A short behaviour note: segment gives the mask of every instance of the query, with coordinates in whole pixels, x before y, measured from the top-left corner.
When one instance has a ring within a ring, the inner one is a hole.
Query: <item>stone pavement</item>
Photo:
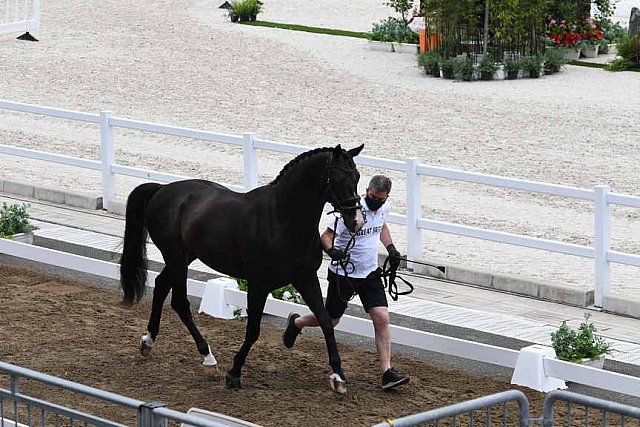
[[[435,323],[465,331],[474,331],[490,337],[509,338],[518,342],[550,345],[550,335],[564,319],[574,328],[582,321],[584,312],[588,312],[599,331],[612,345],[613,351],[607,358],[606,369],[612,363],[624,370],[636,373],[640,363],[640,320],[613,314],[605,313],[589,308],[572,306],[485,289],[475,286],[430,278],[404,271],[400,273],[416,287],[411,296],[401,296],[397,302],[390,301],[390,312],[408,318]],[[124,218],[118,215],[46,202],[0,193],[0,202],[15,203],[25,202],[30,204],[29,211],[34,223],[39,227],[34,236],[34,244],[107,260],[115,261],[115,254],[120,244],[124,227]],[[216,273],[201,263],[195,262],[191,267],[192,272],[203,275],[205,279]],[[149,252],[150,268],[161,261],[159,253],[151,248]],[[322,285],[326,287],[323,268],[318,272]],[[489,344],[499,345],[489,340]],[[358,305],[357,297],[353,302]]]

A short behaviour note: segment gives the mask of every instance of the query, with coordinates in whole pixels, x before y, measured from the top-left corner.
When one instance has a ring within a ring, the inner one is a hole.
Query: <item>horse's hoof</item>
[[[141,340],[139,345],[139,349],[142,356],[147,357],[151,354],[152,350],[152,347],[147,345],[144,341],[145,340]]]
[[[220,378],[220,374],[219,370],[218,365],[203,365],[203,373],[206,380],[213,381],[217,380]]]
[[[329,378],[329,385],[332,391],[338,394],[346,394],[347,390],[346,382],[337,374],[333,373]]]
[[[227,388],[237,390],[241,388],[241,378],[239,377],[233,377],[228,373],[226,374],[225,375],[225,383]]]

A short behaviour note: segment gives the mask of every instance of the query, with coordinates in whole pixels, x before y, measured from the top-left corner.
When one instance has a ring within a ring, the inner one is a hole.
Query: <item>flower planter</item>
[[[379,41],[369,40],[368,43],[369,50],[384,51],[389,52],[393,52],[393,44],[389,42],[385,42]]]
[[[508,80],[512,80],[517,79],[519,74],[520,70],[511,70],[506,72],[506,77],[504,77]]]
[[[597,57],[599,46],[597,45],[586,45],[584,46],[583,46],[581,51],[582,55],[586,58],[593,58]]]
[[[580,58],[581,50],[577,50],[573,48],[567,48],[565,52],[564,59],[568,61],[578,60]]]
[[[25,233],[22,233],[16,234],[9,239],[11,240],[22,243],[29,244],[33,244],[34,236],[33,237],[33,232],[29,232]]]
[[[394,42],[393,44],[393,48],[394,52],[400,53],[419,54],[419,46],[415,44],[399,43]]]
[[[605,355],[604,354],[594,359],[584,358],[581,363],[583,365],[588,366],[599,369],[603,369],[605,359]]]

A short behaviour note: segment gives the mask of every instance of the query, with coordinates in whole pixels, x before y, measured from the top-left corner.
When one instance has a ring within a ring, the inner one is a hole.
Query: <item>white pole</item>
[[[594,244],[595,248],[594,265],[595,286],[594,293],[594,302],[596,306],[603,307],[604,300],[610,293],[610,264],[607,259],[607,253],[610,249],[611,239],[611,225],[610,210],[607,198],[610,188],[606,185],[600,185],[595,187],[595,221]]]
[[[413,260],[417,260],[421,258],[422,251],[421,244],[421,231],[418,227],[417,223],[421,216],[422,211],[421,194],[421,179],[417,172],[417,168],[420,163],[420,158],[413,157],[407,160],[406,181],[406,197],[407,237],[407,242],[408,246],[407,253],[408,259]]]
[[[103,209],[108,209],[109,204],[115,197],[115,176],[112,172],[112,166],[115,162],[115,158],[113,138],[113,129],[110,124],[110,119],[113,113],[109,111],[102,111],[100,114],[101,151],[102,173],[102,187]]]
[[[255,137],[255,133],[243,133],[243,149],[244,171],[244,188],[247,192],[257,187],[258,183],[258,175],[257,152],[254,145]]]

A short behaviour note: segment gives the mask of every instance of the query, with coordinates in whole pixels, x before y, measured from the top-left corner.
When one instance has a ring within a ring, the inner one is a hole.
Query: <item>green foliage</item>
[[[442,72],[442,77],[446,79],[450,79],[454,78],[454,75],[456,62],[455,58],[447,58],[440,61],[440,65]]]
[[[230,5],[228,12],[230,19],[234,22],[238,22],[255,21],[262,8],[262,4],[257,0],[240,0],[238,1],[231,1]]]
[[[431,52],[426,52],[418,56],[418,61],[419,65],[423,68],[426,74],[433,75],[436,71],[439,72],[440,68],[439,62],[440,63],[442,59],[440,55],[436,52],[430,51]]]
[[[299,303],[303,303],[302,297],[300,295],[297,291],[290,283],[285,286],[277,289],[271,292],[271,295],[276,299],[277,299]],[[235,279],[238,284],[238,289],[245,292],[248,291],[249,286],[247,280],[238,278]]]
[[[584,313],[584,320],[580,325],[577,330],[570,328],[564,320],[557,331],[551,334],[552,345],[556,353],[557,359],[573,362],[580,362],[585,358],[593,359],[610,352],[610,345],[602,337],[597,334],[597,329],[594,324],[589,322],[590,314]]]
[[[621,71],[625,71],[631,69],[633,66],[633,62],[627,59],[623,58],[613,60],[604,67],[605,70],[614,72]]]
[[[16,204],[8,205],[4,202],[0,210],[0,237],[5,238],[9,238],[16,234],[32,231],[35,227],[30,224],[29,217],[30,217],[27,211],[30,205],[24,203],[20,205]]]
[[[546,49],[543,59],[543,63],[544,67],[546,73],[554,73],[559,71],[561,67],[567,63],[565,56],[565,50],[558,48],[554,48],[552,49]]]
[[[497,69],[498,68],[495,62],[491,56],[488,56],[482,60],[479,64],[479,69],[481,73],[490,74],[488,73],[493,74]]]
[[[596,23],[600,27],[604,34],[603,42],[610,43],[617,43],[625,39],[625,37],[628,37],[628,33],[627,29],[623,27],[618,23],[614,23],[611,19],[603,18]]]
[[[389,0],[383,4],[390,7],[400,14],[402,19],[406,24],[408,12],[412,6],[412,0]]]
[[[618,52],[618,56],[628,60],[636,67],[640,66],[640,40],[638,35],[634,35],[631,39],[627,34],[618,44],[617,48]]]
[[[523,68],[522,67],[522,63],[520,59],[508,59],[504,61],[504,68],[505,72],[513,71],[518,71]]]
[[[461,60],[456,59],[454,71],[454,75],[456,79],[466,81],[471,81],[473,76],[474,67],[473,66],[473,59],[468,58]]]
[[[371,40],[387,42],[412,43],[418,43],[418,35],[410,29],[406,21],[399,19],[390,17],[385,20],[373,24],[371,35]]]

